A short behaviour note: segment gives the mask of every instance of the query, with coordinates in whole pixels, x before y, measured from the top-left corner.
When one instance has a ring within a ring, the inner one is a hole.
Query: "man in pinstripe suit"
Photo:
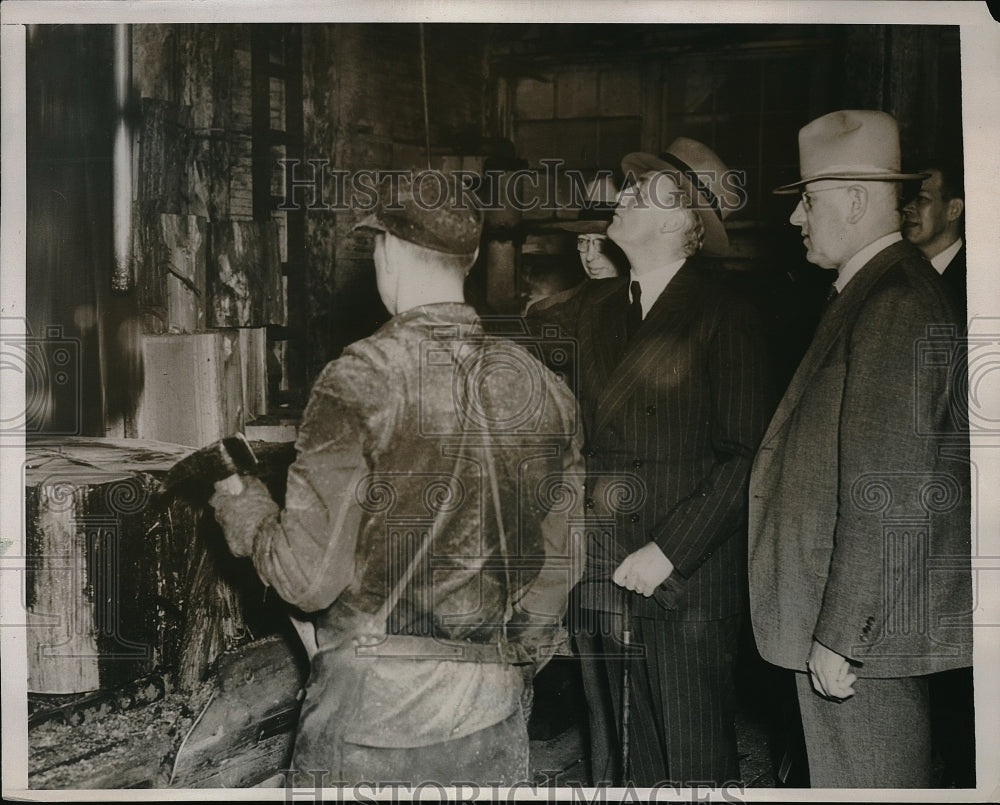
[[[723,276],[694,257],[701,249],[719,254],[728,244],[722,219],[742,198],[724,191],[727,172],[721,160],[703,144],[681,138],[661,157],[633,153],[623,160],[623,171],[635,181],[622,194],[608,233],[631,260],[631,276],[590,282],[571,306],[549,317],[574,332],[579,342],[581,408],[586,426],[587,489],[586,504],[591,520],[586,578],[577,589],[575,629],[591,716],[592,774],[595,784],[624,778],[641,787],[663,783],[727,782],[739,780],[734,723],[735,699],[733,672],[740,615],[744,608],[747,481],[754,451],[771,413],[771,393],[761,330],[753,308],[728,288]],[[623,652],[618,638],[625,610],[631,622],[629,769],[618,768]]]

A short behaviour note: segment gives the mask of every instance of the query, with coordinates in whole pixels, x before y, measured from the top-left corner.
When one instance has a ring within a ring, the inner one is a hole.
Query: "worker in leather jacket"
[[[528,738],[520,701],[532,671],[549,659],[559,643],[568,593],[581,574],[577,511],[582,509],[582,466],[577,404],[569,388],[523,345],[484,332],[475,312],[463,299],[463,282],[478,253],[483,214],[464,199],[425,205],[416,185],[404,184],[357,226],[373,230],[376,285],[392,318],[372,336],[351,345],[322,371],[311,391],[296,443],[297,457],[289,471],[285,507],[281,511],[258,479],[234,475],[218,484],[211,502],[233,554],[251,557],[261,579],[290,604],[314,616],[315,643],[293,758],[295,786],[369,781],[518,783],[528,777]]]

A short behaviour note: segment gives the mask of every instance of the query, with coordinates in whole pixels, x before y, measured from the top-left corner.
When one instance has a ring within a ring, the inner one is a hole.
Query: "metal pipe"
[[[128,109],[132,85],[131,26],[126,24],[114,25],[114,81],[116,122],[113,145],[112,174],[113,258],[112,289],[120,292],[130,290],[132,283],[131,247],[132,229],[132,153]]]

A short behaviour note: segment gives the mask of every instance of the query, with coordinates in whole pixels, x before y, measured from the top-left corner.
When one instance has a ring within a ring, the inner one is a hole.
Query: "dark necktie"
[[[632,281],[630,286],[631,296],[631,300],[629,310],[627,331],[629,340],[633,337],[637,331],[643,319],[641,301],[641,287],[639,281]]]

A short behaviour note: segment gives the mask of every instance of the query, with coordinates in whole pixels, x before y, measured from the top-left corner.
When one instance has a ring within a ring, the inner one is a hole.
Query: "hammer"
[[[171,467],[161,482],[158,494],[164,497],[179,495],[184,496],[197,489],[202,491],[211,489],[214,483],[234,474],[257,474],[259,467],[258,459],[243,433],[237,433],[232,436],[217,441],[190,454]]]

